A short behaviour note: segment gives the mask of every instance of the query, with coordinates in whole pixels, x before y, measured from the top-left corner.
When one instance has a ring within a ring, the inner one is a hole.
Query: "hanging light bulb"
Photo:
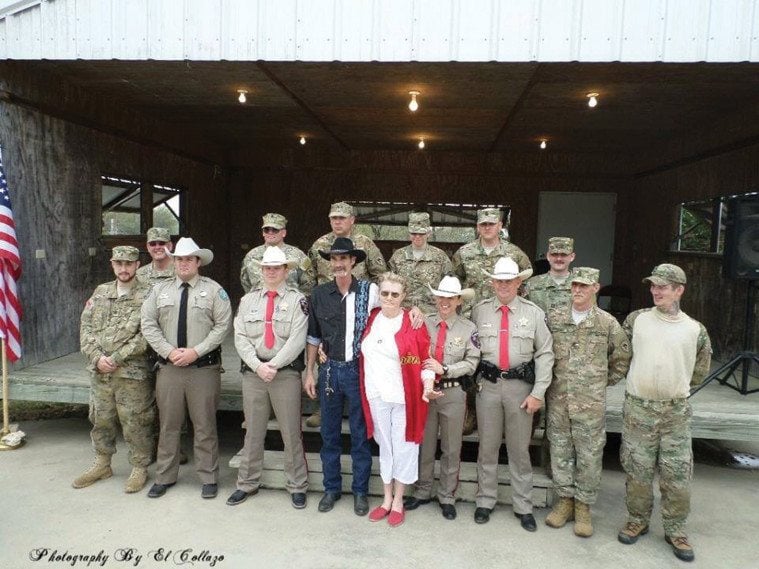
[[[299,140],[299,142],[301,145],[305,145],[306,144],[306,140],[305,136],[301,136]]]
[[[598,103],[597,97],[600,95],[597,92],[587,93],[588,101],[588,106],[592,108],[596,107]]]
[[[418,144],[418,148],[421,150],[425,148],[425,142],[423,138],[420,138]]]
[[[411,95],[411,99],[408,105],[408,107],[411,112],[415,112],[419,109],[419,105],[417,101],[417,96],[421,94],[420,93],[419,91],[410,91],[409,94]]]
[[[243,104],[246,103],[247,99],[246,95],[248,91],[244,90],[241,89],[237,91],[239,95],[238,94],[238,99],[239,103]]]
[[[540,149],[544,149],[543,150],[547,148],[547,140],[543,139],[540,143]]]

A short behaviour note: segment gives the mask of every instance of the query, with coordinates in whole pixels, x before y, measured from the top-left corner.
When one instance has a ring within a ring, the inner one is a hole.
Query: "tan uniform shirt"
[[[478,338],[477,329],[473,322],[458,315],[454,315],[445,321],[448,326],[443,354],[443,359],[441,363],[448,366],[448,372],[441,377],[444,379],[453,379],[468,375],[473,375],[480,360],[480,343]],[[430,357],[435,357],[439,327],[442,320],[438,313],[426,317],[425,321],[431,341],[430,350]]]
[[[265,348],[265,320],[268,298],[266,289],[257,289],[245,295],[241,300],[237,315],[234,320],[234,334],[235,346],[241,358],[254,372],[264,360],[277,369],[285,367],[295,360],[305,349],[308,318],[307,300],[303,294],[283,283],[277,290],[277,295],[274,300],[274,310],[272,321],[275,342],[273,348]]]
[[[367,256],[365,261],[356,264],[352,272],[353,276],[357,279],[369,280],[376,283],[380,275],[387,271],[387,266],[381,252],[373,241],[368,237],[362,234],[354,232],[349,236],[356,248],[364,250]],[[329,282],[334,278],[329,261],[322,258],[318,251],[325,251],[330,249],[336,238],[335,233],[328,233],[317,239],[309,250],[308,254],[311,264],[309,269],[310,278],[320,285]]]
[[[290,287],[300,291],[305,295],[309,295],[315,283],[312,279],[308,270],[311,263],[306,254],[296,247],[283,243],[278,247],[284,252],[287,259],[297,261],[297,266],[289,271],[287,281]],[[269,246],[261,245],[249,251],[245,256],[242,263],[240,278],[243,289],[247,293],[262,286],[262,274],[261,267],[252,261],[262,261],[265,250]]]
[[[187,311],[187,339],[188,347],[194,348],[200,357],[218,348],[229,331],[232,315],[231,305],[228,295],[218,283],[207,277],[196,275],[189,283]],[[163,358],[168,358],[169,353],[177,347],[177,329],[182,288],[180,278],[159,283],[153,287],[142,308],[142,332],[151,347]]]
[[[436,287],[444,275],[452,272],[452,265],[450,260],[443,250],[428,244],[425,248],[421,257],[415,257],[413,247],[409,245],[399,249],[394,252],[389,262],[390,270],[406,278],[407,282],[407,293],[403,306],[407,308],[416,306],[426,314],[436,313],[436,305],[434,299],[431,295],[428,286]]]
[[[552,337],[545,321],[545,314],[536,304],[517,296],[507,305],[509,309],[509,361],[511,368],[534,359],[536,379],[531,392],[532,397],[543,400],[546,390],[551,382],[554,358]],[[477,304],[472,311],[472,320],[476,324],[481,344],[481,358],[499,366],[500,346],[499,332],[501,324],[502,313],[500,309],[502,305],[496,296]]]

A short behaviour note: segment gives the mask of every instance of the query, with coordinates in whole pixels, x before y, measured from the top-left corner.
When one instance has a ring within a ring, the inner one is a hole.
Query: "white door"
[[[612,277],[616,210],[616,193],[540,192],[539,199],[538,232],[536,258],[545,258],[548,238],[554,236],[573,237],[576,256],[573,267],[586,266],[600,269],[601,286],[612,282]]]

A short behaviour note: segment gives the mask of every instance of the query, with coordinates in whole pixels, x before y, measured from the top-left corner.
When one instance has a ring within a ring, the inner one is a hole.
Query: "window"
[[[184,225],[184,204],[185,194],[184,190],[164,185],[148,183],[114,176],[101,176],[102,218],[102,234],[108,236],[131,236],[144,234],[149,227],[156,226],[167,228],[173,235],[179,235]]]
[[[726,226],[729,212],[730,200],[736,197],[757,195],[757,192],[717,197],[707,200],[680,203],[678,209],[678,235],[673,239],[671,250],[676,251],[714,253],[723,253],[724,247]]]

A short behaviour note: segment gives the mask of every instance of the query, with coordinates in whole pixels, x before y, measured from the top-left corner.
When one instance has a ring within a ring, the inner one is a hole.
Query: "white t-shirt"
[[[405,396],[398,348],[395,339],[395,335],[401,328],[403,317],[403,312],[392,318],[387,318],[380,312],[376,317],[369,333],[362,342],[361,350],[364,357],[364,380],[367,399],[371,400],[378,398],[387,403],[405,404]]]

